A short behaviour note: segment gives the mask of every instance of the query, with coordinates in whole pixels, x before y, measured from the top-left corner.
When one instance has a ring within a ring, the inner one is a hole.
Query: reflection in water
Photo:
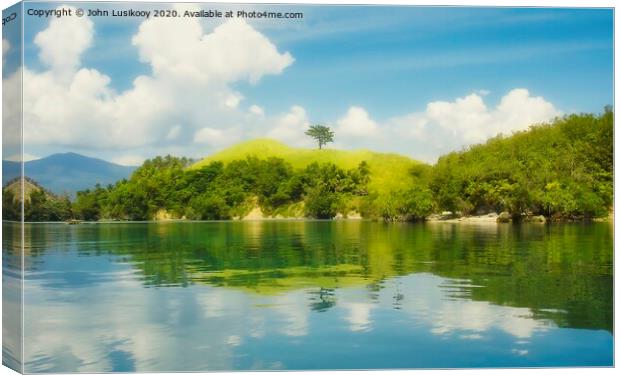
[[[387,224],[367,222],[282,222],[155,223],[78,225],[35,224],[27,226],[30,253],[26,261],[26,368],[27,372],[228,370],[235,369],[280,369],[612,365],[612,229],[609,224],[493,226]]]

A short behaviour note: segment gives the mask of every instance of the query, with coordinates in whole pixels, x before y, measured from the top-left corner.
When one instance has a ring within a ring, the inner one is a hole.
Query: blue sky
[[[296,57],[297,61],[287,72],[288,80],[270,79],[246,93],[267,98],[269,105],[278,105],[277,92],[286,95],[292,91],[312,110],[325,111],[326,121],[343,110],[342,105],[361,104],[378,116],[394,116],[406,109],[421,109],[429,101],[450,99],[477,90],[488,90],[490,102],[496,102],[502,94],[514,87],[526,87],[538,95],[543,96],[567,111],[601,111],[602,105],[612,103],[613,48],[611,12],[598,10],[429,8],[356,8],[353,16],[347,6],[327,11],[325,18],[334,19],[335,30],[341,19],[351,23],[368,18],[369,27],[345,32],[325,33],[319,36],[281,42],[282,46]]]
[[[268,134],[295,146],[311,146],[302,134],[308,124],[320,122],[333,126],[337,131],[336,147],[373,149],[398,152],[431,162],[442,153],[482,141],[498,132],[506,133],[527,128],[526,122],[546,121],[557,115],[575,112],[600,112],[605,105],[613,103],[613,11],[607,9],[334,6],[255,6],[272,11],[304,12],[304,20],[260,20],[247,22],[251,30],[267,40],[264,51],[274,47],[273,66],[264,65],[257,80],[248,79],[242,72],[214,86],[210,83],[195,88],[197,93],[208,92],[203,100],[192,104],[197,113],[187,115],[188,110],[170,108],[156,123],[143,124],[143,129],[158,130],[161,136],[124,144],[106,145],[73,137],[65,140],[59,138],[46,142],[33,138],[28,153],[35,157],[61,151],[74,151],[128,164],[163,152],[182,153],[194,157],[202,156],[241,140]],[[81,69],[94,70],[110,79],[105,88],[117,96],[132,90],[137,76],[154,77],[155,52],[150,50],[151,59],[140,57],[148,41],[139,46],[132,42],[144,19],[91,18],[92,39],[78,54],[79,65],[70,75]],[[33,73],[33,81],[47,72],[58,74],[50,62],[40,56],[42,47],[33,42],[38,34],[50,29],[50,19],[25,17],[25,66]],[[216,98],[236,96],[235,114],[210,108]],[[176,22],[199,22],[203,35],[209,35],[225,20],[198,20]],[[254,106],[261,119],[248,119],[246,115]],[[79,124],[76,113],[62,114]],[[201,71],[201,60],[197,59],[193,68]],[[108,9],[128,7],[121,4],[111,4]],[[204,52],[207,57],[220,53],[214,50]],[[33,130],[51,124],[33,124]],[[179,130],[173,131],[172,122],[178,123]],[[249,64],[244,72],[257,70]],[[224,10],[240,6],[218,6]],[[141,4],[140,9],[150,9],[150,5]],[[180,45],[187,39],[179,34]],[[203,9],[215,9],[203,3]],[[232,42],[241,45],[246,39]],[[87,4],[85,8],[103,5]],[[217,44],[225,51],[226,44]]]

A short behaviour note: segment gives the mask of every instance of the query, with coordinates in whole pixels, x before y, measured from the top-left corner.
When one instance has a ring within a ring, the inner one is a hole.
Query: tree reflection
[[[336,305],[335,288],[325,288],[321,287],[318,291],[313,291],[309,293],[311,294],[310,301],[311,301],[310,306],[313,311],[323,312]]]
[[[205,284],[267,295],[302,289],[319,290],[308,295],[310,309],[324,312],[336,304],[336,289],[356,285],[368,287],[368,297],[372,300],[384,281],[403,275],[424,272],[450,279],[466,280],[476,288],[460,286],[456,297],[502,305],[531,308],[535,318],[552,319],[560,326],[612,330],[613,298],[613,245],[612,226],[606,223],[545,225],[506,225],[472,226],[460,224],[390,224],[361,221],[333,222],[311,221],[284,221],[280,222],[254,222],[164,223],[57,226],[34,225],[29,228],[32,257],[41,257],[48,248],[74,251],[83,256],[109,254],[115,261],[129,264],[140,270],[144,285],[150,287],[199,285]],[[393,309],[400,309],[405,293],[397,289],[393,298]],[[26,262],[28,269],[37,269],[37,263]]]

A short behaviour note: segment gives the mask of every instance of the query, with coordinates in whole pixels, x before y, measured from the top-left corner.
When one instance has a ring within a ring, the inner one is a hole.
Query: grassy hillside
[[[541,215],[560,220],[606,216],[613,203],[613,113],[608,109],[601,115],[570,115],[507,137],[498,136],[482,144],[442,156],[436,165],[431,166],[400,155],[362,150],[353,151],[292,148],[274,140],[262,139],[243,142],[193,164],[189,159],[168,156],[149,159],[127,179],[109,187],[100,187],[80,193],[73,207],[77,217],[86,220],[105,218],[143,220],[164,217],[210,220],[267,217],[303,217],[324,219],[345,216],[398,221],[422,220],[434,212],[450,211],[466,215],[496,212],[518,220]]]
[[[215,161],[226,163],[236,160],[241,160],[251,156],[261,159],[266,159],[270,157],[276,157],[284,159],[295,168],[303,168],[315,162],[320,163],[332,163],[345,170],[354,169],[364,160],[368,163],[370,174],[369,190],[384,193],[396,190],[403,190],[411,187],[411,175],[410,171],[413,166],[421,164],[421,162],[393,153],[380,153],[367,150],[356,150],[352,151],[329,149],[322,150],[290,147],[280,142],[270,139],[257,139],[240,143],[218,153],[212,155],[194,164],[191,168],[199,168]]]

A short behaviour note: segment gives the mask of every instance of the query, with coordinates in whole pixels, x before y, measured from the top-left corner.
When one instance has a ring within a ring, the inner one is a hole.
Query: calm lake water
[[[362,221],[284,221],[276,222],[117,223],[113,224],[30,224],[26,226],[27,243],[25,265],[25,356],[26,372],[185,371],[268,369],[345,369],[558,366],[611,366],[613,362],[613,227],[610,223],[539,225],[388,224]],[[12,241],[13,224],[5,223],[4,248]],[[15,254],[4,252],[5,268],[16,262]]]

